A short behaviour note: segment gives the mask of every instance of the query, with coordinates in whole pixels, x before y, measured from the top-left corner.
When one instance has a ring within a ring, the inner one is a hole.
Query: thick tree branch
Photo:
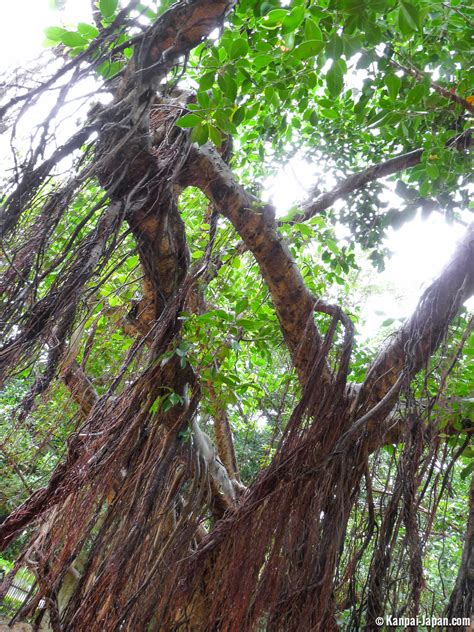
[[[331,191],[322,194],[314,200],[314,195],[310,193],[308,200],[302,204],[302,212],[293,217],[292,222],[299,222],[307,220],[333,205],[335,201],[363,188],[371,182],[415,166],[420,163],[424,149],[418,149],[411,152],[405,153],[349,176]],[[461,151],[471,146],[472,142],[472,128],[448,140],[446,148],[454,148]]]
[[[407,419],[402,407],[401,411],[395,410],[390,413],[368,438],[367,449],[370,454],[386,445],[396,445],[403,442],[406,436],[407,424]],[[428,420],[426,422],[430,436],[434,436],[441,434],[444,436],[459,436],[460,432],[464,434],[474,435],[474,422],[461,413],[449,413],[448,410],[445,414],[450,416],[447,422],[445,416],[442,419]]]
[[[459,245],[451,261],[440,275],[423,294],[416,310],[395,335],[391,342],[385,347],[374,361],[360,390],[357,400],[358,415],[365,414],[382,400],[400,380],[407,383],[427,362],[442,341],[450,321],[454,318],[463,302],[474,293],[474,223],[471,223],[463,239]]]
[[[192,147],[187,164],[180,177],[180,182],[185,186],[198,186],[223,215],[229,219],[255,258],[268,285],[286,342],[301,380],[305,382],[314,359],[321,346],[321,339],[314,321],[314,299],[306,287],[299,271],[286,245],[277,231],[277,225],[273,209],[269,206],[260,203],[242,187],[237,183],[231,171],[213,147],[206,145],[200,148]],[[326,371],[325,378],[330,379]]]
[[[217,28],[222,26],[225,17],[235,5],[235,0],[190,0],[186,2],[177,2],[161,15],[151,27],[146,31],[134,50],[134,55],[123,76],[123,80],[117,94],[119,104],[122,97],[133,122],[146,127],[147,113],[161,81],[172,68],[188,55],[190,51],[209,36]]]
[[[93,407],[98,401],[98,396],[91,382],[83,370],[75,360],[65,371],[62,376],[63,381],[69,390],[74,400],[80,408],[84,417],[88,416]]]

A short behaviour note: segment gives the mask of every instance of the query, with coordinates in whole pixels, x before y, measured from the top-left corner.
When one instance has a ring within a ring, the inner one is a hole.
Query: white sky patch
[[[90,0],[68,0],[63,11],[53,10],[50,5],[50,0],[23,0],[16,2],[2,2],[2,35],[0,39],[0,71],[9,70],[23,63],[34,59],[41,50],[45,40],[44,29],[50,26],[59,26],[70,27],[82,21],[91,23],[91,7]]]
[[[366,297],[361,305],[361,322],[358,327],[358,333],[362,339],[367,339],[378,331],[382,323],[389,318],[402,319],[409,317],[413,312],[423,291],[437,276],[453,255],[457,244],[465,232],[465,227],[458,223],[448,224],[440,213],[433,212],[427,219],[422,219],[420,214],[397,230],[389,229],[384,245],[390,250],[392,256],[386,260],[386,268],[381,274],[373,273],[373,281],[380,289]],[[318,165],[296,157],[282,167],[273,178],[267,178],[264,195],[275,207],[277,216],[284,216],[296,203],[305,199],[308,191],[317,181],[323,181],[325,192],[335,186],[336,178],[317,169]],[[390,193],[390,182],[387,182],[387,188],[383,194],[383,199],[391,202],[391,206],[398,208],[401,202],[397,195]],[[343,239],[346,229],[342,226],[336,232],[339,238]],[[469,309],[474,309],[474,297],[465,303]],[[472,220],[468,211],[462,218],[467,223]]]
[[[275,208],[277,216],[284,216],[298,202],[302,201],[306,196],[308,190],[318,181],[318,172],[317,165],[297,157],[283,165],[276,175],[267,179],[264,184],[264,195],[265,201],[270,201]]]
[[[386,244],[393,254],[386,262],[386,269],[376,277],[377,284],[385,289],[380,293],[369,295],[363,304],[362,315],[365,322],[357,328],[362,339],[369,337],[378,331],[383,322],[389,318],[404,319],[410,316],[414,311],[421,295],[431,282],[437,277],[454,254],[457,244],[462,238],[466,228],[458,223],[448,224],[440,214],[434,212],[426,219],[422,219],[420,212],[417,217],[397,230],[389,229]],[[474,297],[465,303],[469,309],[474,309]],[[464,219],[469,220],[467,212]]]

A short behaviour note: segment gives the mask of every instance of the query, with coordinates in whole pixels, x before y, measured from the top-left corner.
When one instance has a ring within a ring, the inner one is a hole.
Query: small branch
[[[302,204],[302,212],[292,218],[292,222],[301,222],[309,219],[315,215],[332,206],[336,200],[342,198],[376,180],[415,166],[420,163],[424,149],[418,149],[413,151],[399,155],[384,162],[370,167],[362,171],[349,176],[332,190],[321,195],[313,201],[311,194],[309,200]],[[472,128],[450,139],[446,144],[446,148],[454,148],[461,151],[471,146],[472,142]]]
[[[465,99],[457,95],[449,90],[430,80],[430,85],[433,90],[450,101],[453,101],[460,105],[463,109],[467,110],[472,113],[474,113],[474,105],[470,103]],[[413,67],[408,67],[404,66],[390,58],[389,62],[392,67],[414,77],[419,81],[423,81],[426,75],[419,70]]]
[[[471,24],[469,25],[474,26],[474,21],[469,18],[466,14],[461,11],[456,7],[452,6],[447,3],[442,2],[441,5],[447,9],[448,11],[450,10],[455,12],[459,15],[464,19],[466,23]]]
[[[96,0],[91,0],[91,10],[93,19],[96,26],[100,33],[104,28],[102,24],[101,13],[97,6]]]
[[[67,369],[62,376],[63,381],[69,390],[74,400],[79,406],[84,417],[88,416],[91,410],[98,400],[98,396],[91,382],[80,366],[79,366],[75,360]]]

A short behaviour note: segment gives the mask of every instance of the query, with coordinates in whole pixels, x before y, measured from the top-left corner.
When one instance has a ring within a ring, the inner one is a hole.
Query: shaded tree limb
[[[78,405],[86,418],[98,401],[98,396],[90,380],[75,360],[65,371],[62,376],[63,381],[69,390],[74,400]]]

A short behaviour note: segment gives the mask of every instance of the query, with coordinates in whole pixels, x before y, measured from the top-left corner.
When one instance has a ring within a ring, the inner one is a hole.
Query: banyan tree
[[[466,223],[473,102],[469,88],[469,32],[474,19],[469,2],[329,0],[310,2],[185,0],[170,4],[101,0],[91,6],[90,23],[46,29],[51,48],[35,64],[4,76],[0,126],[5,139],[1,197],[2,263],[2,338],[0,374],[4,390],[1,461],[8,493],[2,490],[1,549],[15,552],[16,561],[0,588],[5,596],[19,569],[28,569],[35,581],[16,618],[31,621],[40,630],[68,631],[215,630],[219,631],[377,629],[377,617],[431,615],[469,618],[473,609],[474,487],[455,517],[459,556],[436,552],[440,513],[458,491],[452,478],[464,458],[461,484],[468,485],[473,383],[471,320],[463,304],[474,293],[474,224]],[[357,338],[359,294],[353,292],[358,259],[368,252],[375,264],[383,265],[383,236],[419,212],[465,223],[465,234],[442,273],[427,283],[410,318],[390,324],[371,349]],[[294,206],[281,216],[265,199],[265,178],[290,160],[316,165],[319,175],[310,190],[296,191]],[[457,569],[443,599],[431,597],[426,559],[442,555]],[[344,226],[344,240],[334,237]]]

